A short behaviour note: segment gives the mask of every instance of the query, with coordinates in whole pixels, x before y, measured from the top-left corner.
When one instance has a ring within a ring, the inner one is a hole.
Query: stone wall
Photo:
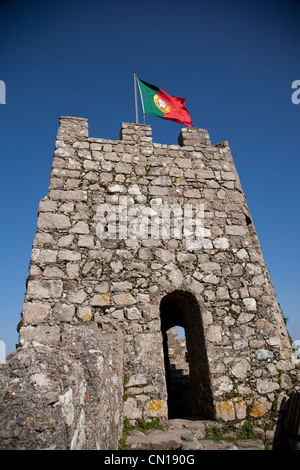
[[[123,364],[122,357],[123,345],[121,336],[117,334],[101,334],[97,328],[87,328],[79,325],[71,328],[58,346],[48,346],[35,342],[25,347],[17,349],[8,359],[7,363],[0,366],[0,449],[29,450],[47,449],[52,450],[68,450],[117,449],[123,420],[122,411],[123,402],[122,391]]]
[[[119,141],[88,137],[88,120],[62,116],[56,141],[48,195],[40,202],[36,236],[34,240],[27,288],[20,330],[20,344],[23,350],[36,342],[57,350],[63,338],[80,326],[90,330],[114,335],[122,333],[124,341],[124,367],[122,375],[126,378],[126,399],[124,403],[124,417],[131,420],[159,418],[163,422],[168,417],[168,393],[166,381],[164,339],[168,329],[177,325],[185,327],[190,369],[190,387],[186,403],[192,414],[232,422],[248,419],[274,426],[281,400],[291,389],[299,387],[299,378],[288,335],[227,141],[212,146],[206,129],[182,128],[177,145],[153,144],[151,126],[122,123]],[[179,227],[191,209],[199,215],[201,237],[195,237],[194,226]],[[161,223],[160,211],[171,209],[173,216],[172,223]],[[145,231],[151,218],[151,230]]]

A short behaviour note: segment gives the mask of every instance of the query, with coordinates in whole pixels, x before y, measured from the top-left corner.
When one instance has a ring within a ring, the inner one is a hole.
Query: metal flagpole
[[[134,77],[134,85],[135,101],[135,107],[136,121],[137,125],[139,123],[138,120],[138,113],[137,96],[137,92],[136,79],[136,75],[135,71],[133,71]]]

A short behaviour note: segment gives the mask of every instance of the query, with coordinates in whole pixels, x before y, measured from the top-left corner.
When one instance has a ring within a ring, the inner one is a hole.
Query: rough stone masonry
[[[20,328],[20,346],[0,369],[0,448],[116,449],[124,417],[132,421],[158,419],[163,423],[169,417],[186,416],[236,423],[249,420],[260,426],[275,428],[281,402],[291,390],[299,390],[299,374],[284,321],[271,281],[227,141],[212,146],[206,129],[182,128],[177,145],[153,144],[151,126],[122,122],[119,141],[88,137],[88,119],[61,116],[56,142],[48,195],[40,201],[36,235],[33,244],[26,294]],[[182,380],[169,352],[168,331],[176,326],[184,327],[186,341],[185,358],[189,371]],[[180,393],[173,392],[177,382],[181,384]],[[196,226],[202,233],[197,238]]]

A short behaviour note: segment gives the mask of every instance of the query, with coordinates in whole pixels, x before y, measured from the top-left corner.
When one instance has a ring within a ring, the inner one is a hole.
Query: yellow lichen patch
[[[145,410],[146,412],[149,417],[166,417],[168,413],[168,410],[166,401],[160,400],[152,400],[146,405]]]
[[[257,322],[258,327],[262,329],[264,328],[265,324],[265,320],[261,319],[258,319]]]
[[[179,179],[180,178],[175,178],[174,185],[178,185],[177,186],[181,185],[181,183]]]
[[[107,294],[99,294],[99,297],[103,300],[104,304],[109,304],[110,302],[110,296]]]
[[[259,417],[263,416],[266,412],[270,410],[271,406],[271,402],[270,404],[265,398],[262,398],[254,403],[254,405],[250,413],[251,416],[255,417]]]
[[[246,402],[241,399],[241,397],[240,397],[236,399],[235,407],[236,411],[236,415],[238,419],[243,419],[246,417],[247,411],[247,407]]]
[[[232,420],[235,419],[235,412],[233,403],[230,401],[226,401],[222,402],[217,402],[216,406],[217,410],[218,417],[223,420],[226,421]]]
[[[281,342],[282,354],[283,359],[291,359],[292,357],[292,353],[286,340],[282,340]]]
[[[290,350],[288,349],[284,349],[282,352],[283,359],[290,359],[292,358],[292,354]]]
[[[81,317],[81,321],[84,322],[90,322],[88,321],[92,320],[92,315],[88,313],[86,314],[85,314]]]

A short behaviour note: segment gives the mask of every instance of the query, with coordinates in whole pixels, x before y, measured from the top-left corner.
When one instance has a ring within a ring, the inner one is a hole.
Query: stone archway
[[[163,342],[168,401],[169,418],[188,416],[192,416],[205,419],[214,419],[214,410],[212,393],[210,381],[208,360],[207,355],[202,321],[199,303],[194,295],[189,292],[180,290],[176,290],[162,298],[160,306],[161,329],[163,338]],[[180,326],[185,329],[186,341],[186,346],[189,368],[189,380],[186,380],[186,385],[181,394],[178,390],[174,391],[174,379],[170,366],[168,338],[168,330],[176,326]]]

